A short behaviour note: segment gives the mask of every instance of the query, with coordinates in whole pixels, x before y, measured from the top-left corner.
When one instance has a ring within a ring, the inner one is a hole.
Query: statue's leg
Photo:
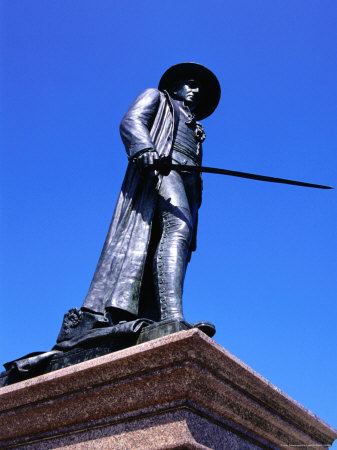
[[[168,176],[164,177],[161,188],[157,208],[156,215],[161,227],[161,237],[154,256],[153,265],[154,284],[157,298],[160,306],[161,320],[184,320],[182,308],[182,301],[183,285],[193,228],[193,220],[185,190],[184,184],[180,175],[176,172],[171,172]]]
[[[191,221],[190,212],[183,208],[179,208],[179,215],[184,216],[184,219],[178,218],[176,214],[169,211],[163,211],[162,218],[163,233],[156,252],[154,260],[154,266],[155,286],[157,297],[160,303],[161,316],[161,320],[175,319],[178,320],[184,320],[182,309],[182,302],[183,284],[185,273],[189,244],[191,237]]]

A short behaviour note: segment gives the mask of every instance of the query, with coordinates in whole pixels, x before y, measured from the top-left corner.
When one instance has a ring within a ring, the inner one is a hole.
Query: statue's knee
[[[190,242],[192,237],[193,225],[192,217],[188,209],[182,208],[177,209],[174,213],[170,212],[166,212],[163,216],[163,234],[166,238],[175,240],[184,241],[188,246]]]
[[[166,232],[167,236],[171,236],[172,239],[176,241],[180,241],[185,243],[189,245],[192,235],[192,230],[193,228],[191,223],[185,220],[180,219],[178,218],[174,218],[170,223]]]
[[[179,233],[182,239],[188,244],[189,244],[192,236],[192,224],[188,223],[190,222],[180,221]]]

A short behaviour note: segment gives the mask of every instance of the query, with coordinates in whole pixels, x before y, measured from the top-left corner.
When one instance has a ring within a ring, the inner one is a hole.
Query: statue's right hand
[[[137,166],[142,172],[144,174],[151,176],[157,175],[158,174],[151,170],[148,170],[148,166],[152,165],[155,161],[159,159],[159,156],[156,150],[150,150],[143,153],[137,158],[135,162]]]
[[[146,168],[154,163],[154,161],[159,159],[159,156],[157,152],[155,151],[147,151],[139,156],[136,161],[136,165],[141,169],[145,169]]]

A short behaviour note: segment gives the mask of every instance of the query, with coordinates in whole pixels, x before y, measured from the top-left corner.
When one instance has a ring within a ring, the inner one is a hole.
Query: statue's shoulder
[[[166,100],[165,94],[159,90],[154,88],[149,88],[142,91],[137,97],[131,105],[122,120],[122,124],[125,119],[129,119],[131,115],[132,116],[137,116],[142,113],[149,115],[155,113],[158,109]]]
[[[155,88],[148,88],[144,90],[139,94],[138,98],[146,99],[154,101],[158,101],[166,99],[165,98],[165,94],[159,90]]]

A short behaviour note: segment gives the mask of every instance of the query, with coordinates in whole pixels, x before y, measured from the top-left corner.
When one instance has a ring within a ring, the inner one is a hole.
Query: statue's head
[[[179,100],[184,101],[185,104],[189,106],[191,110],[195,110],[199,102],[199,95],[201,87],[199,82],[193,78],[185,80],[179,80],[173,83],[168,90],[172,97]]]
[[[168,91],[172,97],[185,102],[193,111],[198,120],[204,119],[213,113],[217,106],[220,98],[221,92],[220,85],[215,75],[208,69],[200,64],[192,63],[182,63],[170,67],[163,75],[159,83],[159,89]]]

